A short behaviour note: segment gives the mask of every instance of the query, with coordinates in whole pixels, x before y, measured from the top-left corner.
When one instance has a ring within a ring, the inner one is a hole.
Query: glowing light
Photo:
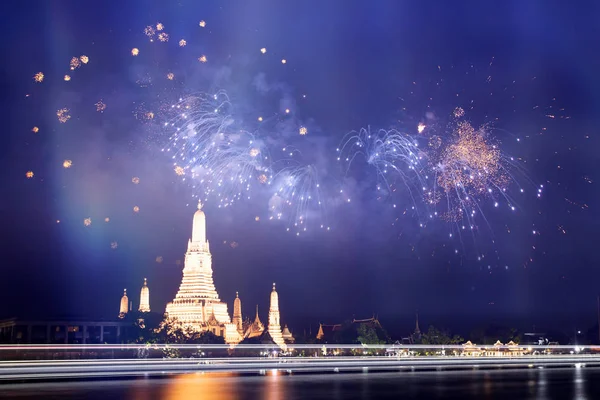
[[[62,167],[66,169],[71,167],[72,165],[72,161],[70,160],[64,160],[62,165],[64,166]]]
[[[132,56],[138,56],[139,54],[139,49],[137,48],[132,48],[131,53]]]
[[[96,110],[97,112],[101,112],[102,113],[106,108],[106,104],[101,100],[99,100],[96,104],[95,102]]]
[[[186,40],[182,39],[179,42],[179,46],[181,47],[185,47],[187,43]]]
[[[111,220],[110,219],[109,217],[105,217],[104,221],[107,223]]]
[[[169,80],[173,80],[174,78],[174,73],[171,72],[167,74],[167,79]]]
[[[66,123],[71,117],[67,108],[64,108],[57,110],[56,114],[59,122],[62,123]]]
[[[302,135],[306,135],[308,132],[307,128],[303,126],[299,128],[299,134]]]
[[[421,122],[421,123],[418,124],[417,129],[418,133],[420,134],[425,130],[426,126],[425,124]]]
[[[149,38],[152,43],[153,39],[153,38],[156,32],[153,26],[147,26],[144,30],[144,34]]]
[[[135,184],[139,184],[140,182],[140,178],[138,177],[132,177],[132,183]]]
[[[32,128],[32,132],[34,133],[38,133],[39,131],[39,127],[35,126]]]
[[[287,109],[286,107],[285,112],[287,114],[291,113],[290,112],[290,109]]]
[[[138,207],[137,205],[133,207],[133,209],[134,213],[138,213],[140,210],[139,205]]]
[[[27,179],[30,179],[34,177],[34,172],[32,171],[27,171],[26,174],[25,173]]]
[[[70,75],[64,75],[64,81],[68,81],[67,82],[71,80],[71,79]]]
[[[43,82],[44,78],[44,74],[41,72],[37,72],[33,77],[34,81],[38,83],[39,83]]]
[[[259,116],[258,119],[259,122],[262,122],[263,121],[263,117],[261,116]]]
[[[116,249],[118,248],[118,243],[116,241],[112,241],[110,245],[111,249],[115,250]]]
[[[287,62],[287,60],[286,59],[282,59],[281,62],[282,64],[286,64]]]
[[[169,38],[169,35],[167,33],[161,32],[158,36],[159,41],[162,42],[168,42]]]
[[[260,221],[260,217],[259,216],[255,216],[255,221],[258,221],[256,222]]]
[[[259,155],[260,154],[260,150],[257,148],[251,148],[250,151],[250,155],[251,157],[255,157]]]
[[[83,56],[80,56],[80,60],[83,64],[87,64],[89,61],[89,57],[85,55],[81,55]]]
[[[465,113],[464,109],[460,107],[456,107],[453,112],[453,114],[455,118],[460,118],[464,116],[465,114]]]
[[[79,58],[77,57],[73,57],[70,61],[69,65],[71,70],[75,70],[75,69],[80,67],[81,66],[81,62]]]
[[[174,169],[175,173],[179,176],[181,176],[185,174],[185,169],[180,166],[176,166]]]
[[[265,54],[267,51],[268,50],[264,47],[260,49],[260,52],[263,54]]]
[[[206,22],[203,20],[202,19],[199,23],[199,26],[203,28],[206,27]]]
[[[85,218],[83,222],[84,226],[86,226],[86,227],[91,225],[92,221],[90,217],[86,218]]]
[[[157,256],[155,260],[158,263],[162,263],[163,261],[163,257],[161,256]]]
[[[159,23],[156,24],[156,31],[160,31],[164,30],[164,26],[163,24],[159,22]]]
[[[198,58],[198,59],[201,63],[205,63],[207,62],[207,58],[206,55],[203,55]]]

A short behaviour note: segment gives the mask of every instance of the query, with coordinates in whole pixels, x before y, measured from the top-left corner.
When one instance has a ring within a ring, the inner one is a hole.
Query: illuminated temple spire
[[[124,293],[121,299],[120,303],[120,307],[119,318],[124,318],[128,311],[129,307],[129,302],[128,297],[126,291],[126,289],[124,289]]]
[[[270,305],[268,321],[268,331],[271,337],[275,343],[281,347],[285,347],[285,343],[282,334],[280,323],[280,315],[278,301],[278,294],[276,290],[275,283],[273,283],[273,287],[270,298]]]
[[[144,277],[144,282],[142,287],[141,289],[140,298],[139,309],[137,309],[141,312],[150,312],[149,297],[149,289],[147,285],[147,281]]]
[[[209,247],[209,243],[206,238],[206,219],[205,214],[202,210],[202,203],[198,202],[198,209],[193,216],[192,236],[188,243],[188,247],[185,256],[182,281],[174,300],[167,304],[166,311],[167,317],[176,319],[179,324],[200,332],[210,329],[213,333],[225,337],[226,343],[237,343],[241,338],[235,326],[231,321],[227,308],[227,304],[220,300],[213,281],[212,258]]]
[[[232,321],[236,326],[237,329],[240,334],[243,334],[243,323],[242,316],[241,301],[239,297],[239,293],[237,291],[236,293],[236,297],[234,301],[234,306],[233,321]]]

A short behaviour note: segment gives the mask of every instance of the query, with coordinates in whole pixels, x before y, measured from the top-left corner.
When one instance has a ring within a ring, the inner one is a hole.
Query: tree
[[[464,343],[464,339],[458,335],[451,336],[448,331],[438,329],[433,326],[429,326],[428,331],[421,335],[421,344],[442,345],[460,344]]]

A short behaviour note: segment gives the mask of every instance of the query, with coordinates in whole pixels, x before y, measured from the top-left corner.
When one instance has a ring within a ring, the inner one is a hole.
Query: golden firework
[[[306,127],[303,126],[299,128],[299,134],[302,135],[306,135],[307,133],[308,132]]]
[[[260,122],[264,121],[263,120],[263,119],[260,115],[258,118],[259,123]]]
[[[287,60],[286,59],[282,59],[281,62],[282,64],[286,64],[287,62]]]
[[[457,118],[463,117],[465,113],[464,109],[460,107],[456,107],[454,111],[453,112],[454,117]]]
[[[138,56],[139,52],[139,49],[137,48],[132,48],[131,52],[132,56]]]
[[[426,126],[424,123],[420,122],[417,127],[417,130],[420,135],[424,130],[425,130]]]
[[[146,113],[145,116],[146,119],[149,120],[153,119],[155,115],[152,111],[150,111]]]
[[[71,79],[70,75],[64,75],[64,81],[70,81]]]
[[[206,55],[203,55],[198,58],[198,59],[200,62],[205,63],[207,62],[207,58]]]
[[[179,46],[181,47],[185,47],[187,43],[186,40],[182,39],[179,42]]]
[[[90,217],[86,218],[85,218],[83,222],[86,227],[91,225],[92,221]]]
[[[203,28],[206,27],[206,22],[203,20],[202,19],[199,23],[199,26]]]
[[[32,128],[32,132],[34,133],[38,133],[39,131],[39,127],[35,126]]]
[[[173,80],[174,78],[174,73],[170,72],[167,75],[167,79],[169,80]]]
[[[169,38],[169,35],[167,33],[161,32],[158,36],[159,41],[164,42],[168,42]]]
[[[106,108],[106,104],[101,100],[100,100],[96,103],[95,104],[97,113],[98,112],[103,112]]]
[[[163,24],[159,22],[159,23],[156,24],[156,31],[162,31],[164,29],[164,25]]]
[[[249,153],[251,157],[255,157],[259,155],[260,154],[260,150],[257,148],[251,148]]]
[[[176,166],[174,170],[177,175],[180,176],[184,175],[185,173],[184,168],[183,168],[180,166]]]
[[[64,166],[62,167],[66,169],[71,167],[72,165],[72,160],[64,160],[62,165]]]
[[[83,56],[80,56],[80,60],[83,64],[87,64],[89,61],[89,57],[85,55],[81,55]]]
[[[258,221],[256,222],[260,221],[260,217],[259,216],[255,216],[255,221]]]
[[[70,68],[71,70],[75,70],[75,69],[80,67],[81,66],[81,62],[79,58],[77,57],[73,57],[70,62]]]
[[[58,119],[60,123],[66,123],[71,117],[69,113],[69,109],[65,108],[64,108],[57,110],[56,114]]]
[[[138,213],[140,209],[139,206],[138,207],[137,205],[133,207],[133,209],[134,213]]]
[[[25,175],[26,175],[26,178],[30,179],[34,177],[34,172],[32,171],[27,171]]]
[[[263,48],[260,49],[260,52],[263,54],[265,54],[267,50],[267,49],[263,47]]]
[[[132,179],[132,183],[137,184],[141,183],[140,182],[140,178],[138,177],[133,177]]]
[[[33,77],[34,81],[39,83],[43,82],[44,78],[44,74],[41,72],[37,72]]]
[[[152,39],[156,32],[153,26],[147,26],[144,30],[144,34],[152,40]]]
[[[258,176],[258,180],[261,184],[265,184],[267,181],[267,176],[264,174],[262,174]]]

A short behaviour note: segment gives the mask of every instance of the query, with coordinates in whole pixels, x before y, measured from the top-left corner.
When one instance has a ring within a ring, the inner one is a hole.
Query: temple
[[[124,293],[121,299],[120,304],[119,318],[124,318],[128,312],[129,308],[129,302],[127,294],[126,289],[124,289]]]
[[[147,281],[145,277],[144,282],[142,287],[141,290],[140,297],[140,301],[138,311],[141,312],[149,312],[151,311],[149,301],[149,289],[147,285]]]
[[[236,293],[236,297],[234,301],[234,307],[233,322],[236,326],[236,328],[239,334],[243,336],[244,331],[243,328],[243,321],[242,316],[241,301],[239,297],[239,293],[237,291]]]
[[[209,243],[206,237],[206,218],[202,209],[202,205],[199,201],[198,208],[194,215],[192,233],[185,256],[182,282],[174,300],[166,305],[166,316],[175,320],[176,324],[194,329],[200,332],[210,331],[219,336],[224,337],[227,343],[238,343],[241,339],[237,326],[231,322],[226,303],[221,302],[213,282],[212,257],[209,248]]]
[[[285,347],[285,342],[283,338],[280,323],[280,315],[278,301],[278,294],[275,287],[275,283],[273,283],[273,288],[271,293],[269,314],[268,321],[268,331],[271,337],[275,343],[281,347]]]
[[[264,324],[260,321],[258,310],[258,304],[256,307],[256,313],[254,321],[251,323],[249,319],[245,321],[243,328],[244,332],[244,338],[255,338],[261,336],[265,330]]]

